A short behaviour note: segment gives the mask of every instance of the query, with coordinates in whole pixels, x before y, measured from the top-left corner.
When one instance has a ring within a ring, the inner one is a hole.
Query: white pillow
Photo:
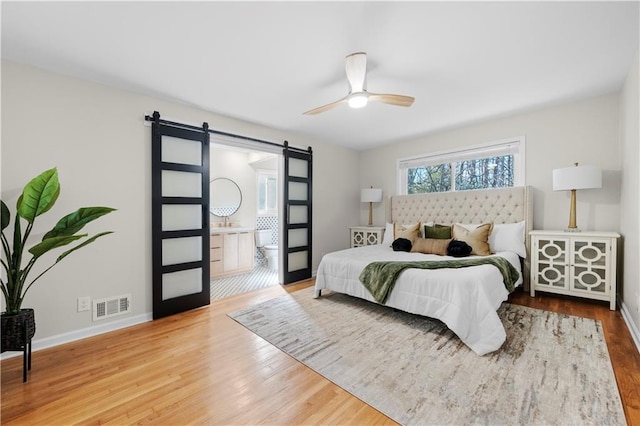
[[[387,222],[386,225],[383,237],[382,245],[389,246],[391,246],[394,240],[394,224],[392,223]]]
[[[493,230],[489,236],[489,243],[493,252],[507,251],[516,252],[521,258],[526,258],[525,233],[525,222],[521,220],[521,222],[509,224],[494,224]]]
[[[526,258],[525,234],[525,221],[520,221],[522,222],[507,224],[494,224],[491,234],[489,235],[488,242],[493,253],[504,251],[509,251],[514,252],[521,257]],[[475,230],[480,224],[458,224],[469,230]]]

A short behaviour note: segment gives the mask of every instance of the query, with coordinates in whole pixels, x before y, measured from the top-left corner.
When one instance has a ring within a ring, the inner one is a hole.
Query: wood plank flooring
[[[2,407],[0,421],[5,425],[74,424],[292,424],[395,424],[393,421],[261,339],[225,315],[229,312],[313,285],[313,280],[286,287],[276,286],[214,302],[208,307],[61,346],[33,353],[33,367],[27,384],[22,383],[21,356],[1,362]],[[513,303],[601,320],[629,425],[640,424],[640,356],[618,311],[612,312],[603,304],[541,294],[534,299],[523,293],[516,293],[510,298]]]

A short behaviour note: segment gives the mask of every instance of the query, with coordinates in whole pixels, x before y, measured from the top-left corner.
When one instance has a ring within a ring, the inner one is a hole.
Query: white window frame
[[[477,145],[464,147],[398,159],[396,168],[397,184],[397,193],[401,195],[407,195],[408,190],[407,179],[407,169],[412,168],[429,165],[436,165],[446,163],[452,163],[472,159],[477,159],[505,155],[511,152],[514,156],[514,170],[513,183],[514,187],[525,185],[525,156],[526,140],[525,136],[517,136],[519,137],[508,138]],[[458,190],[455,187],[455,167],[451,167],[451,189],[450,193]]]
[[[278,172],[275,170],[260,169],[256,169],[256,208],[258,216],[273,216],[277,215],[278,211],[278,199],[279,195],[278,186],[276,183],[276,192],[275,209],[260,210],[260,177],[263,176],[270,177],[274,177],[278,182]]]

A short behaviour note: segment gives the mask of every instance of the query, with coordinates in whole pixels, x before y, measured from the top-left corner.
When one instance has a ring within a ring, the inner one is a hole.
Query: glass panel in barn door
[[[306,151],[290,148],[285,142],[284,157],[284,211],[285,215],[284,222],[284,228],[283,279],[285,284],[303,280],[311,277],[312,248],[312,153],[311,147]]]

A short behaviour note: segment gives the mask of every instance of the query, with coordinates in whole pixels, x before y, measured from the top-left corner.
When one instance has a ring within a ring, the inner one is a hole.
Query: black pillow
[[[465,257],[470,255],[472,251],[472,247],[463,241],[453,239],[449,244],[447,248],[447,255],[455,257]]]
[[[412,248],[412,244],[410,240],[408,239],[403,238],[399,238],[395,240],[394,240],[392,244],[392,247],[394,251],[401,251],[410,252]]]

